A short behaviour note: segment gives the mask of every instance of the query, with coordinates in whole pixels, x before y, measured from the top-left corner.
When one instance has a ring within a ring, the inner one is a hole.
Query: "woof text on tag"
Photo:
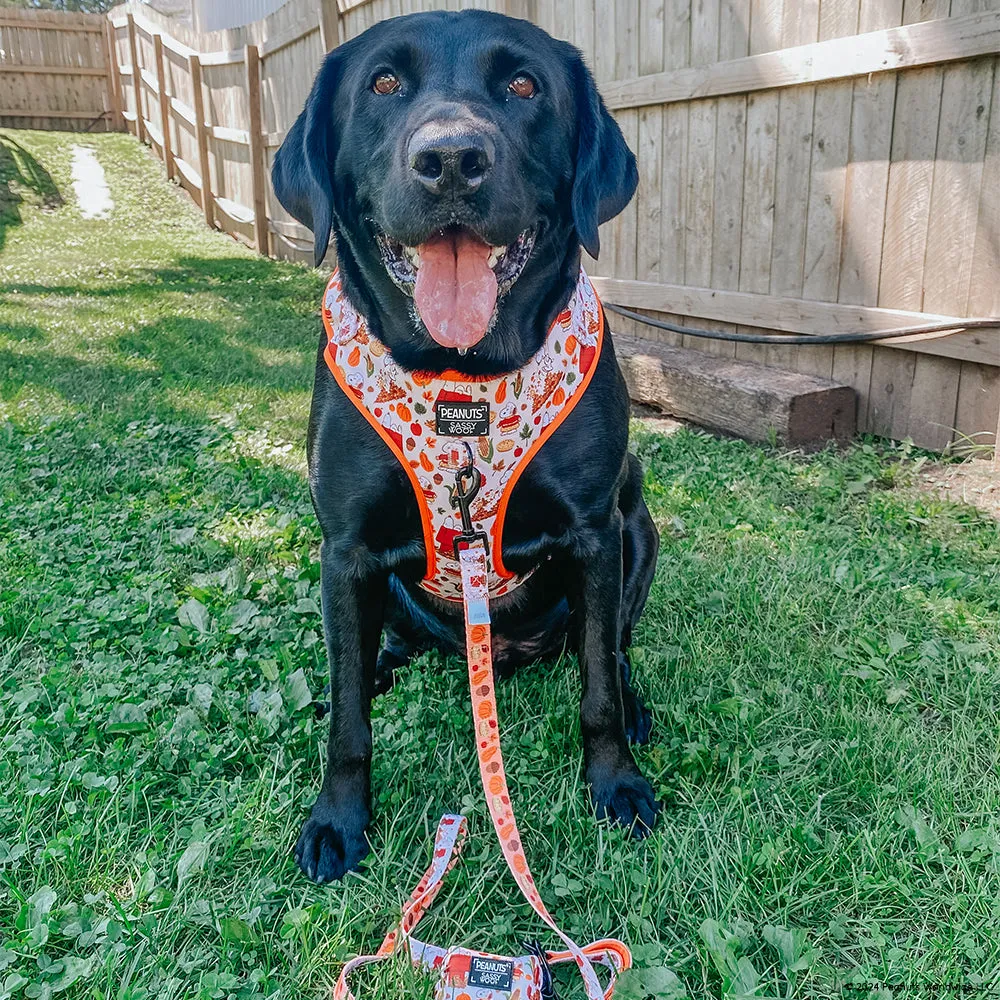
[[[438,400],[435,405],[436,431],[439,435],[465,437],[472,436],[478,437],[489,435],[490,405],[488,401],[474,402]]]
[[[467,982],[469,986],[491,987],[496,989],[509,991],[512,987],[513,971],[513,962],[508,960],[491,959],[473,956],[470,965],[470,970]]]

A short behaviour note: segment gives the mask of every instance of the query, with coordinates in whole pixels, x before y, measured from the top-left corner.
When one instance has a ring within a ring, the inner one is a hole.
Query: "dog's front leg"
[[[582,681],[581,720],[586,775],[598,816],[610,819],[630,828],[636,837],[644,837],[653,826],[659,808],[651,787],[636,765],[627,741],[619,662],[620,622],[623,579],[621,515],[616,509],[607,528],[588,534],[587,541],[577,559],[570,598],[578,636],[578,651]]]
[[[317,882],[331,882],[356,869],[370,850],[365,832],[371,817],[370,797],[372,744],[370,714],[376,660],[384,616],[386,584],[384,575],[375,570],[367,553],[334,545],[326,539],[321,547],[322,612],[330,670],[330,725],[326,769],[320,794],[302,830],[295,851],[297,863],[307,876]]]

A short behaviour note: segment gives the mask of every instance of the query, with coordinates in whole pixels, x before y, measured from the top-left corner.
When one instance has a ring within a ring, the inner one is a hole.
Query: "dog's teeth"
[[[404,253],[409,263],[416,269],[420,267],[420,256],[418,250],[412,247],[404,247]]]
[[[460,347],[461,348],[457,348],[457,352],[460,356],[464,356],[467,354],[468,348],[464,348]]]
[[[491,252],[488,258],[488,266],[492,269],[496,266],[500,258],[506,250],[506,247],[502,246],[491,246]]]

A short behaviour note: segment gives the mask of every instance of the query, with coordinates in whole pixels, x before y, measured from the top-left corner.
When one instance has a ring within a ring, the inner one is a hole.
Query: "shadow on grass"
[[[22,146],[7,133],[0,132],[0,250],[5,245],[7,229],[23,224],[20,208],[25,200],[23,191],[29,191],[44,209],[57,209],[64,203],[62,197],[51,176],[39,162]]]
[[[300,315],[305,304],[307,311],[318,312],[325,277],[318,271],[308,270],[258,257],[180,257],[173,268],[136,268],[116,277],[114,283],[101,286],[20,282],[0,284],[0,294],[46,295],[72,297],[84,295],[100,299],[125,297],[143,301],[157,298],[165,292],[182,292],[188,294],[213,293],[233,302],[295,304]]]
[[[138,396],[160,407],[162,400],[155,398],[165,390],[187,389],[206,396],[236,385],[251,390],[307,391],[311,389],[320,329],[318,310],[323,281],[319,274],[254,258],[183,258],[179,259],[176,267],[157,269],[137,268],[105,285],[24,283],[0,285],[0,302],[25,308],[27,296],[78,299],[77,311],[83,321],[96,325],[113,320],[132,327],[105,342],[115,356],[98,361],[55,353],[0,350],[0,372],[7,371],[3,392],[9,396],[22,385],[34,384],[55,390],[71,402],[94,404],[109,397],[120,404]],[[231,322],[192,317],[192,297],[205,296],[216,318],[220,310],[233,318]],[[44,330],[24,324],[1,329],[13,340],[32,341],[44,339]],[[173,295],[186,315],[164,316],[163,301]],[[152,312],[156,317],[144,324],[143,315]]]
[[[42,328],[33,324],[13,324],[0,320],[0,334],[12,341],[29,342],[40,342],[46,340],[46,335]]]

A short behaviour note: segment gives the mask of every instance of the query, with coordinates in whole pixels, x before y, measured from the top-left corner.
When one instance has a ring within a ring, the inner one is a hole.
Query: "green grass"
[[[429,654],[415,662],[375,710],[373,855],[365,873],[333,887],[314,887],[299,875],[289,851],[317,788],[325,729],[309,705],[325,684],[318,604],[317,532],[303,474],[307,407],[318,336],[319,273],[265,260],[201,226],[198,214],[132,139],[17,132],[0,142],[0,506],[0,998],[322,997],[345,957],[374,947],[427,859],[433,827],[442,811],[468,810],[473,828],[467,855],[422,930],[431,940],[509,950],[541,930],[505,873],[477,790],[462,662]],[[569,663],[538,665],[502,686],[500,704],[516,805],[543,894],[573,936],[623,935],[645,969],[621,996],[882,997],[859,983],[900,982],[895,997],[970,995],[921,991],[941,981],[998,989],[1000,935],[1000,531],[977,513],[905,489],[914,456],[868,444],[806,458],[684,429],[668,439],[636,428],[650,506],[664,538],[656,581],[635,645],[638,678],[656,714],[654,741],[637,756],[667,805],[655,837],[638,845],[592,819],[582,786],[575,669]],[[67,178],[72,141],[94,143],[117,205],[110,221],[82,221]],[[402,974],[384,975],[372,997],[417,997],[421,990]],[[568,975],[560,996],[581,995]]]

